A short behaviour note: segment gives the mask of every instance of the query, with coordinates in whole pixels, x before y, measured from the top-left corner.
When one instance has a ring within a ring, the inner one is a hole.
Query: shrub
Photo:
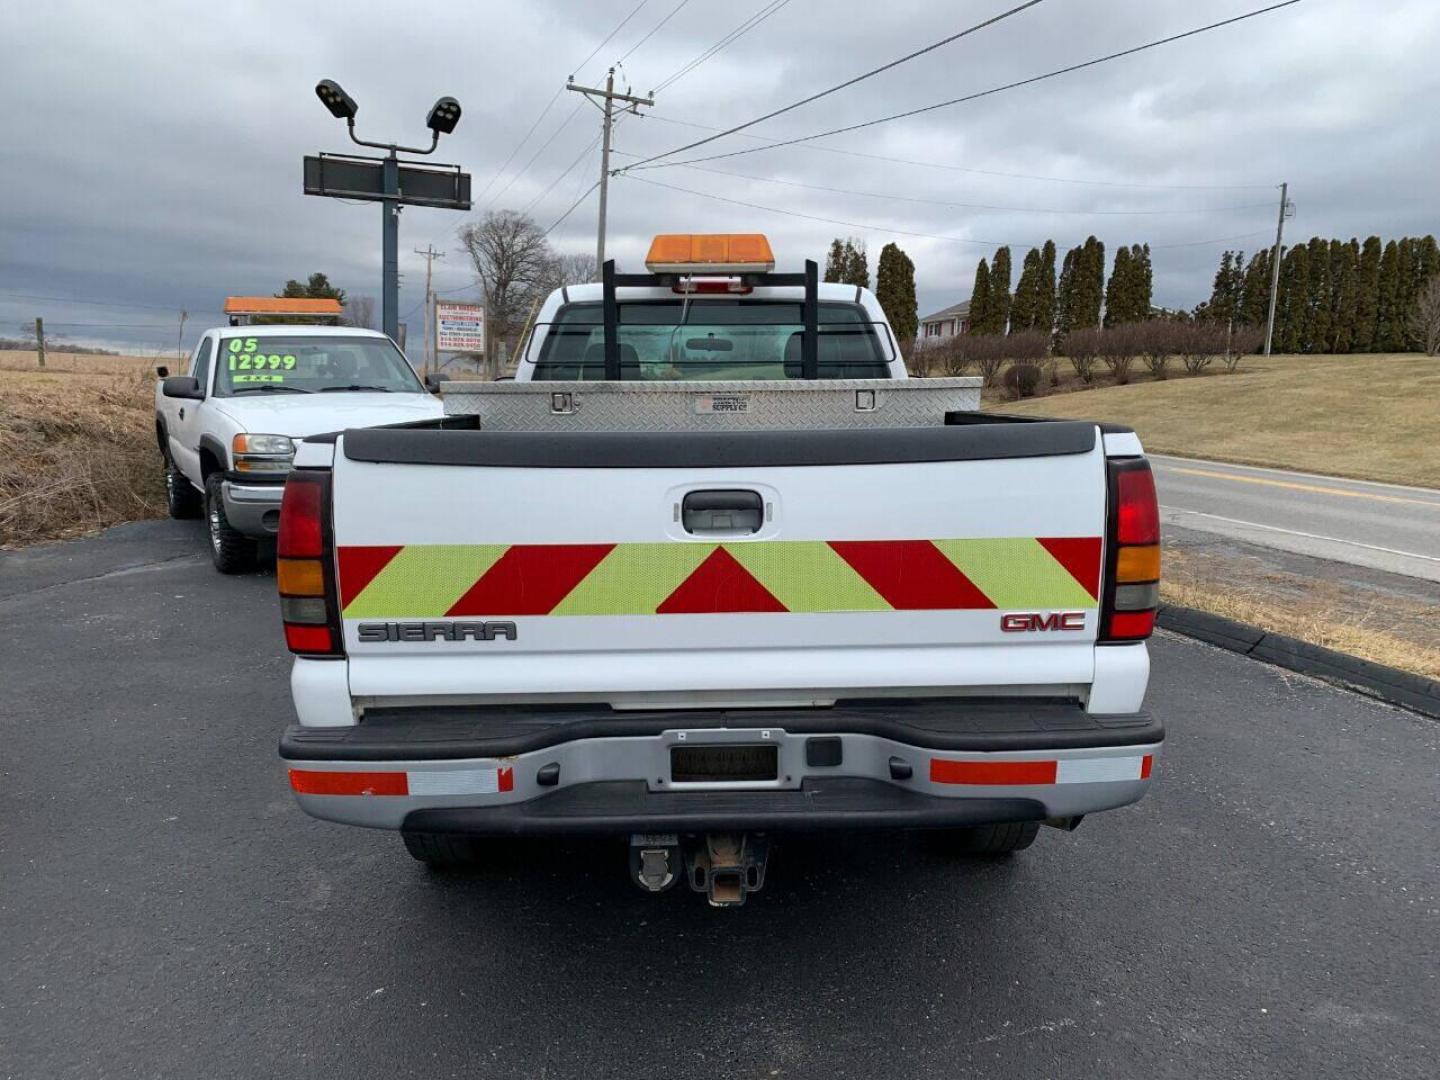
[[[1103,332],[1099,339],[1099,350],[1101,358],[1109,369],[1117,385],[1128,384],[1129,374],[1136,355],[1141,351],[1141,340],[1144,332],[1142,323],[1121,323]]]
[[[970,358],[963,345],[963,335],[948,339],[930,351],[935,354],[938,365],[946,375],[954,377],[964,375],[970,364]]]
[[[1140,329],[1138,352],[1153,378],[1162,381],[1168,377],[1168,365],[1176,350],[1185,328],[1183,323],[1165,319],[1153,319],[1137,325]]]
[[[1021,361],[1012,363],[1003,375],[1002,384],[1014,399],[1033,397],[1038,389],[1043,373],[1039,366],[1029,362]]]
[[[1181,356],[1185,370],[1192,375],[1198,375],[1214,361],[1215,357],[1224,353],[1228,331],[1227,327],[1213,322],[1195,322],[1185,326],[1181,335],[1177,351]]]
[[[1070,331],[1062,341],[1062,350],[1069,359],[1082,383],[1089,384],[1094,381],[1094,370],[1098,359],[1100,346],[1100,331],[1096,328],[1085,328]]]
[[[1257,352],[1263,347],[1265,333],[1263,329],[1257,327],[1242,326],[1234,328],[1230,336],[1229,347],[1224,359],[1227,373],[1234,374],[1245,355]]]

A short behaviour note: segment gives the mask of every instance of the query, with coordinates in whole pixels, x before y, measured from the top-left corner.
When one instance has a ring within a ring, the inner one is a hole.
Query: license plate
[[[675,746],[671,748],[671,780],[678,783],[729,781],[772,781],[778,779],[778,747],[774,745],[717,745],[713,746]]]

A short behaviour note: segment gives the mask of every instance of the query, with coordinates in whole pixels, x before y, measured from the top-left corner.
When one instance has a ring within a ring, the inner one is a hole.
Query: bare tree
[[[1256,352],[1262,347],[1265,335],[1263,328],[1244,326],[1236,326],[1230,335],[1229,348],[1224,360],[1227,373],[1233,374],[1237,371],[1241,361],[1245,356]]]
[[[1227,326],[1212,322],[1202,321],[1186,324],[1177,351],[1180,355],[1186,371],[1192,375],[1198,375],[1214,361],[1215,357],[1226,352]]]
[[[1129,322],[1115,325],[1100,334],[1099,349],[1101,358],[1111,372],[1116,385],[1128,384],[1130,371],[1136,356],[1143,352],[1143,339],[1145,332],[1141,323]]]
[[[552,257],[548,275],[548,285],[551,290],[566,286],[597,282],[600,276],[596,266],[594,255],[589,253],[556,254]]]
[[[347,297],[343,307],[345,312],[343,319],[344,324],[360,328],[375,329],[375,302],[373,297],[352,295]]]
[[[1428,356],[1440,355],[1440,275],[1434,275],[1421,289],[1417,297],[1415,310],[1411,313],[1410,328],[1413,336],[1421,345]]]
[[[513,211],[489,211],[481,220],[464,226],[459,233],[462,248],[471,260],[485,298],[489,323],[487,367],[492,378],[498,369],[502,344],[511,341],[520,332],[533,301],[547,290],[551,278],[554,256],[543,232],[529,216]]]

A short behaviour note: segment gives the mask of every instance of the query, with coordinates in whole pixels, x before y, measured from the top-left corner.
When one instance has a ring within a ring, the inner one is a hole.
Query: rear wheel
[[[212,558],[216,569],[225,574],[235,574],[245,572],[254,566],[257,554],[257,541],[232,527],[225,514],[222,492],[223,478],[215,472],[206,480],[205,497],[205,508]]]
[[[1008,822],[963,829],[949,830],[938,834],[934,837],[939,847],[952,854],[987,856],[1005,855],[1028,848],[1035,840],[1040,826],[1038,821],[1023,822]]]
[[[482,861],[483,853],[482,844],[477,838],[463,835],[402,830],[402,838],[409,855],[435,870],[448,870],[475,867]]]
[[[170,517],[174,519],[193,519],[200,516],[202,509],[202,496],[179,469],[167,453],[164,459],[164,475],[166,492],[167,508]]]

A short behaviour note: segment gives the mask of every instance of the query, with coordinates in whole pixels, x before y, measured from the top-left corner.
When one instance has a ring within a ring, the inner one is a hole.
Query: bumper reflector
[[[930,780],[937,783],[979,785],[1009,785],[1052,784],[1056,782],[1057,761],[1020,761],[984,762],[931,759]]]
[[[408,778],[405,771],[328,771],[289,769],[289,778],[292,789],[299,794],[359,796],[368,795],[404,796],[409,794]]]

